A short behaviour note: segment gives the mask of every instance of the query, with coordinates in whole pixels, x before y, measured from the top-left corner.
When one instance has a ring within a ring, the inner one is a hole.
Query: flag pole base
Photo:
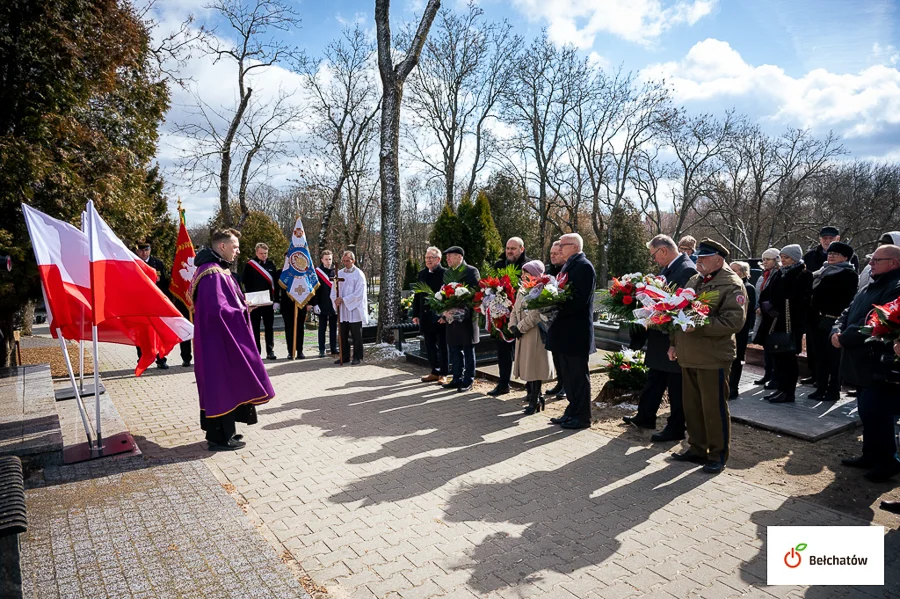
[[[63,464],[72,464],[129,452],[133,451],[136,447],[133,437],[129,432],[123,432],[101,440],[103,444],[100,448],[95,447],[93,443],[84,442],[64,449],[63,454]]]
[[[62,401],[76,398],[75,390],[69,386],[55,391],[55,401]],[[83,387],[78,389],[79,394],[81,397],[94,396],[95,392],[93,383],[87,383],[83,385]],[[100,382],[100,393],[101,395],[106,392],[105,386]]]

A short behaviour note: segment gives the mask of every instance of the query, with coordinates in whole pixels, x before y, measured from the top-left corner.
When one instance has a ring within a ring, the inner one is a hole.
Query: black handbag
[[[798,353],[797,349],[796,340],[791,331],[791,324],[789,300],[785,300],[785,306],[786,330],[783,332],[775,332],[774,329],[777,323],[777,318],[773,320],[769,333],[766,340],[765,349],[771,353]]]

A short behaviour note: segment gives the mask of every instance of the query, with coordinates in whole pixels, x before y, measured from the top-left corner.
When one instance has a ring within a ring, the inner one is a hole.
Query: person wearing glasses
[[[837,401],[840,396],[840,381],[838,376],[840,365],[840,350],[830,344],[831,331],[836,320],[852,301],[856,293],[858,281],[858,276],[850,261],[855,251],[848,245],[842,242],[833,242],[828,248],[827,263],[813,274],[811,305],[819,325],[817,329],[809,332],[807,337],[816,345],[815,353],[818,357],[817,369],[815,373],[817,390],[809,395],[810,400]]]
[[[762,299],[762,293],[771,283],[775,275],[779,272],[780,265],[780,252],[778,248],[769,248],[762,253],[760,263],[762,272],[755,285],[756,290],[757,306],[756,311],[757,329],[754,334],[754,343],[763,345],[760,336],[760,332],[763,328],[764,320],[759,304]],[[757,385],[763,385],[767,389],[775,389],[774,361],[771,354],[763,349],[764,361],[764,376],[753,383]],[[771,321],[767,324],[771,326]]]
[[[893,421],[900,405],[900,378],[896,372],[895,351],[888,343],[867,342],[871,337],[861,331],[873,306],[886,304],[900,297],[900,247],[893,245],[883,245],[876,250],[870,259],[872,282],[857,295],[835,323],[831,338],[832,345],[843,350],[840,373],[844,382],[861,388],[858,399],[858,409],[863,428],[862,456],[841,459],[843,465],[867,470],[865,478],[872,482],[885,482],[900,473]]]
[[[589,428],[592,424],[591,407],[591,394],[589,368],[589,355],[596,352],[593,323],[593,302],[596,285],[596,274],[593,266],[583,253],[583,239],[578,233],[572,233],[561,236],[559,245],[565,262],[557,279],[560,287],[571,291],[567,300],[560,305],[557,315],[547,331],[546,350],[560,354],[560,379],[570,401],[562,417],[551,418],[551,422],[567,429]]]
[[[892,231],[884,234],[877,243],[877,247],[884,245],[896,245],[900,246],[900,231]],[[871,281],[871,265],[867,264],[860,274],[857,288],[857,292],[862,291]],[[866,255],[866,259],[871,259],[872,255]]]
[[[655,442],[664,442],[684,439],[685,427],[682,399],[682,373],[679,363],[668,360],[669,335],[657,329],[632,329],[632,349],[640,349],[646,343],[645,364],[648,369],[647,381],[640,395],[637,414],[625,416],[623,420],[640,428],[655,429],[657,414],[664,392],[668,391],[670,414],[663,430],[652,435],[651,440]],[[669,282],[683,288],[698,271],[687,255],[679,252],[674,240],[667,235],[658,235],[647,243],[652,259],[661,269],[659,274]]]
[[[420,327],[423,337],[423,343],[431,368],[431,372],[421,378],[422,382],[436,382],[440,384],[448,384],[449,369],[446,324],[438,323],[439,315],[432,311],[424,300],[424,294],[416,293],[413,300],[413,322]],[[432,246],[426,249],[425,256],[425,268],[420,271],[417,276],[417,281],[428,285],[436,293],[442,286],[446,269],[441,265],[442,253],[439,248]]]

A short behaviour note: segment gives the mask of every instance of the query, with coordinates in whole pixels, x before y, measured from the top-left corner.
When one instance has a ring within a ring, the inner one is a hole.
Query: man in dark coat
[[[550,419],[552,423],[558,424],[567,429],[580,429],[590,427],[592,422],[589,365],[589,355],[596,352],[593,323],[593,304],[596,279],[594,268],[583,253],[583,239],[578,233],[571,233],[560,237],[560,248],[566,261],[558,277],[559,287],[569,290],[571,295],[561,306],[547,333],[546,350],[560,354],[560,379],[568,395],[569,403],[562,417]]]
[[[163,294],[171,300],[171,295],[169,289],[169,282],[168,271],[161,260],[151,255],[152,248],[150,243],[147,242],[137,243],[137,255],[140,258],[157,272],[156,286],[163,292]],[[181,350],[183,361],[189,365],[192,358],[190,346],[190,341],[181,343]],[[157,368],[165,370],[169,368],[166,357],[157,355],[156,363]],[[141,349],[137,347],[138,360],[141,356]],[[186,353],[184,346],[186,342],[188,347]]]
[[[819,234],[819,244],[812,248],[803,255],[803,261],[806,266],[806,270],[812,273],[819,270],[827,261],[828,248],[834,242],[840,241],[841,237],[839,229],[833,226],[823,226]],[[807,312],[808,321],[805,325],[807,333],[807,342],[806,346],[807,358],[807,363],[811,376],[802,379],[799,383],[810,385],[816,383],[816,374],[819,368],[818,363],[817,346],[813,340],[814,333],[819,327],[819,319],[814,309]],[[854,270],[858,272],[859,261],[854,255],[851,260]]]
[[[545,268],[545,273],[554,277],[558,276],[565,262],[559,244],[559,240],[553,242],[550,249],[550,263]],[[557,377],[557,382],[551,389],[546,390],[546,396],[556,396],[557,399],[566,399],[567,395],[560,376],[560,358],[559,354],[555,352],[551,352],[554,366],[554,371]]]
[[[273,262],[268,259],[269,247],[264,243],[257,243],[255,249],[255,256],[248,261],[243,270],[242,277],[242,283],[245,293],[267,291],[273,303],[279,299],[276,289],[279,271]],[[250,314],[253,332],[257,347],[262,352],[259,337],[261,320],[264,326],[266,346],[266,359],[271,360],[278,359],[274,353],[274,305],[256,307]]]
[[[499,379],[495,388],[487,393],[488,395],[497,396],[509,393],[510,389],[510,382],[515,351],[515,339],[508,341],[495,338],[498,359],[499,373]],[[521,273],[523,265],[530,260],[525,253],[524,241],[518,237],[512,237],[506,242],[505,255],[495,262],[494,269],[500,269],[512,265]]]
[[[472,307],[466,309],[465,317],[460,321],[447,323],[447,341],[449,349],[449,357],[453,370],[453,380],[441,386],[445,388],[454,388],[460,393],[470,391],[473,385],[475,373],[475,354],[474,347],[479,341],[479,326]],[[453,246],[444,251],[449,269],[445,273],[444,282],[459,282],[468,286],[473,294],[477,290],[480,277],[478,269],[465,263],[463,249],[457,246]],[[445,323],[442,317],[438,322]]]
[[[338,357],[337,328],[337,315],[330,297],[335,273],[333,266],[333,252],[327,249],[321,252],[320,264],[315,270],[320,281],[314,297],[308,305],[308,310],[318,309],[319,322],[318,331],[319,357],[325,357],[326,337],[326,329],[328,329],[328,337],[331,357]]]
[[[431,369],[430,373],[422,377],[423,382],[437,382],[442,385],[447,383],[449,374],[446,324],[438,322],[439,316],[430,309],[425,301],[423,294],[417,293],[413,300],[413,322],[420,327],[423,337],[423,341]],[[437,292],[443,284],[446,269],[441,266],[441,251],[436,247],[428,247],[425,254],[425,268],[418,273],[417,281],[426,284],[433,292]]]
[[[861,331],[873,306],[886,304],[900,297],[900,246],[886,245],[877,248],[870,261],[873,281],[858,294],[836,322],[831,339],[833,346],[843,348],[840,376],[847,383],[861,388],[858,399],[858,408],[863,427],[863,441],[862,456],[842,459],[844,465],[868,470],[864,477],[873,482],[885,482],[900,472],[894,432],[894,417],[900,410],[900,373],[896,372],[895,354],[889,344],[873,340]]]
[[[669,360],[668,355],[670,344],[669,335],[655,328],[648,331],[642,328],[643,335],[636,331],[632,346],[636,349],[642,347],[645,339],[647,343],[645,363],[648,369],[647,381],[641,393],[636,415],[624,417],[624,421],[642,428],[655,429],[657,414],[664,393],[667,389],[671,411],[663,430],[650,436],[652,441],[661,442],[685,439],[685,424],[682,397],[682,375],[681,368],[677,362]],[[647,245],[653,259],[662,269],[660,273],[668,283],[683,287],[698,271],[688,255],[680,252],[673,239],[667,235],[657,235]]]
[[[857,291],[858,276],[850,261],[854,254],[853,248],[842,242],[837,241],[830,245],[828,251],[828,262],[813,273],[811,308],[818,323],[818,328],[807,332],[807,342],[812,341],[815,347],[817,371],[812,374],[816,377],[817,390],[809,395],[809,399],[829,401],[837,401],[840,397],[840,350],[831,344],[831,332],[837,319],[851,303]]]

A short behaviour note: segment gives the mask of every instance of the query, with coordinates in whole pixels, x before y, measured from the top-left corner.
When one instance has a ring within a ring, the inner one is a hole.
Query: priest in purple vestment
[[[209,249],[202,250],[196,257],[194,263],[197,268],[192,281],[191,290],[194,306],[194,332],[195,372],[199,395],[201,428],[205,431],[209,449],[213,451],[235,450],[245,446],[242,435],[236,434],[236,421],[250,425],[257,423],[256,406],[267,403],[275,394],[252,335],[248,307],[238,284],[231,274],[230,267],[239,253],[239,232],[229,229],[213,234]]]

